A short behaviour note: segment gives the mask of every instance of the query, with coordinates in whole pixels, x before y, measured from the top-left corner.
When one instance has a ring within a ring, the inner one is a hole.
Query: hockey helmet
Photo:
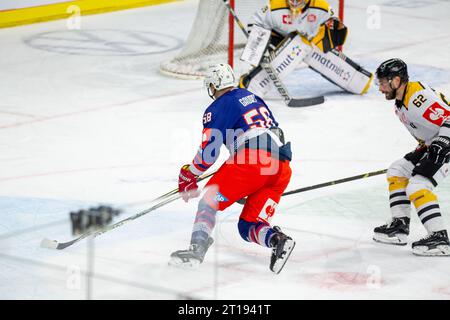
[[[211,92],[211,84],[214,88],[217,91],[231,87],[236,86],[236,79],[235,75],[231,66],[225,63],[221,63],[219,64],[213,65],[208,68],[204,80],[204,85],[208,91],[208,93],[211,97],[215,94]]]
[[[406,63],[400,59],[395,58],[382,62],[376,71],[376,76],[378,81],[381,79],[385,78],[389,80],[393,79],[396,75],[400,77],[402,83],[407,82],[409,79]]]
[[[306,5],[309,1],[310,0],[287,0],[287,2],[294,16],[296,16]]]

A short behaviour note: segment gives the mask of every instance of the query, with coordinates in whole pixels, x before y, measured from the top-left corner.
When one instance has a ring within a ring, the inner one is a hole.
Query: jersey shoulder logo
[[[438,126],[441,126],[450,116],[450,111],[449,111],[440,105],[440,104],[436,102],[433,104],[424,112],[423,117],[430,122]]]
[[[256,98],[254,94],[250,94],[250,95],[245,96],[239,99],[239,102],[245,107],[253,103],[255,103],[257,102]]]
[[[282,23],[285,24],[292,24],[291,16],[289,14],[285,14],[283,15],[282,16]]]
[[[315,22],[316,22],[317,18],[318,17],[314,14],[309,14],[307,17],[307,21],[312,23]]]

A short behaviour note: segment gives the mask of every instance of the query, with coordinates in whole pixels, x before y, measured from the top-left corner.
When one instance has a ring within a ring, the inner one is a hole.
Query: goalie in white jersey
[[[416,149],[395,162],[390,166],[387,172],[387,179],[389,184],[390,204],[392,219],[389,223],[374,229],[374,240],[379,242],[398,245],[406,245],[409,233],[410,213],[412,202],[422,223],[428,232],[428,236],[411,244],[413,253],[419,255],[434,256],[450,255],[450,244],[437,197],[432,190],[449,174],[450,146],[450,107],[443,94],[436,92],[428,86],[420,82],[409,82],[406,63],[399,59],[391,59],[382,63],[376,71],[376,75],[380,92],[384,94],[387,100],[395,100],[395,113],[408,130],[418,142]]]
[[[264,52],[268,49],[272,60],[271,65],[277,72],[280,79],[284,78],[303,62],[330,81],[349,92],[357,94],[364,94],[369,87],[372,78],[372,74],[350,59],[335,49],[343,45],[347,35],[347,28],[335,15],[327,0],[270,0],[267,5],[255,12],[249,24],[250,36],[241,58],[256,68],[241,76],[239,86],[242,88],[246,88],[263,97],[271,88],[269,77],[260,64]]]
[[[253,17],[253,23],[249,24],[251,28],[253,24],[272,31],[271,44],[274,48],[287,36],[293,32],[297,32],[307,40],[318,46],[321,51],[326,52],[337,46],[343,45],[347,34],[347,29],[341,21],[336,17],[334,17],[334,12],[326,0],[270,0],[269,4],[257,11]]]

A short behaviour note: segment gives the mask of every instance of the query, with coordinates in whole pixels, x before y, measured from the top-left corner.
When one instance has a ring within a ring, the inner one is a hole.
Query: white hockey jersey
[[[297,31],[309,40],[313,38],[317,35],[322,24],[323,24],[332,17],[333,12],[326,0],[311,0],[294,19],[286,0],[270,0],[268,5],[265,6],[256,12],[252,17],[250,25],[254,24],[269,30],[273,30],[283,36],[285,36],[294,31]]]
[[[420,144],[424,144],[428,146],[434,138],[441,135],[450,137],[450,106],[445,97],[442,93],[436,92],[430,87],[419,82],[408,82],[402,101],[397,100],[395,112],[407,129]]]

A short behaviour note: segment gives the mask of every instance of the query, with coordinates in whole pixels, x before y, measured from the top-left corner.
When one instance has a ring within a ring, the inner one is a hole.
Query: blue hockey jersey
[[[202,143],[189,169],[195,174],[199,175],[205,171],[215,162],[219,155],[221,145],[224,144],[232,155],[239,145],[239,139],[245,137],[256,136],[266,131],[265,129],[278,126],[278,124],[269,108],[262,99],[245,89],[235,88],[216,99],[205,111],[203,117],[203,128]]]

